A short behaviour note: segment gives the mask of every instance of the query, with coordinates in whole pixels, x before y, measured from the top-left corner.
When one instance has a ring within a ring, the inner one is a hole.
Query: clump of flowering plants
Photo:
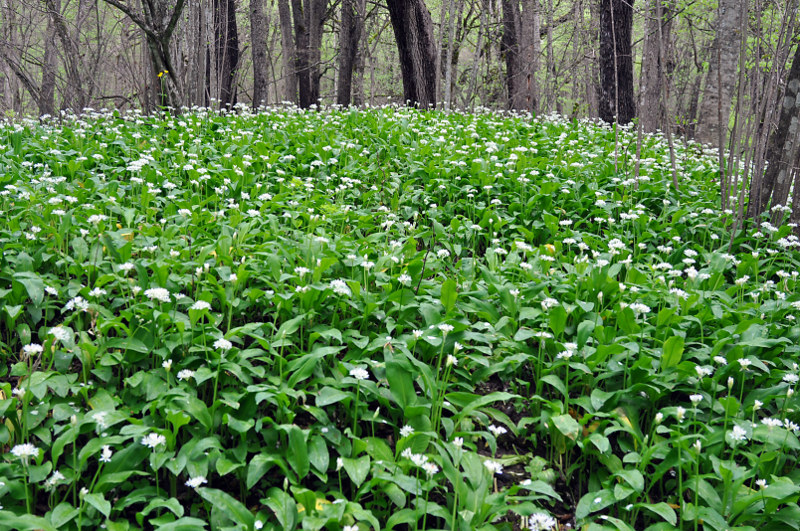
[[[645,139],[639,164],[613,154],[616,134],[605,125],[503,114],[420,112],[396,107],[305,112],[290,107],[220,114],[200,109],[176,117],[98,112],[51,122],[8,122],[0,124],[0,247],[0,529],[460,529],[683,529],[800,529],[798,453],[798,241],[788,226],[777,228],[765,221],[752,232],[730,234],[729,212],[720,212],[713,161],[694,143],[675,147],[680,189],[671,187],[670,156],[657,136]],[[620,145],[635,141],[631,131],[621,130]]]

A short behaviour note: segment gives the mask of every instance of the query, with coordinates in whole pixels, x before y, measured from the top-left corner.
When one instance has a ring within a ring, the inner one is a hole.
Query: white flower
[[[264,524],[263,523],[261,520],[256,520],[254,523],[254,529],[258,530],[262,529]]]
[[[733,445],[735,445],[739,442],[747,440],[747,435],[745,429],[738,425],[734,425],[732,431],[728,432],[728,436],[731,440]]]
[[[353,526],[348,525],[343,527],[343,531],[359,531],[358,525],[351,525]]]
[[[557,306],[559,304],[557,300],[549,297],[544,299],[541,303],[541,304],[543,311],[548,311],[553,307]]]
[[[401,429],[400,432],[400,436],[403,437],[407,437],[414,433],[414,428],[408,425],[404,425]]]
[[[23,351],[26,355],[30,356],[44,352],[42,345],[36,344],[29,344],[24,346],[23,347]]]
[[[72,337],[72,332],[66,328],[62,326],[57,326],[49,329],[49,334],[53,336],[57,340],[62,342],[66,341]]]
[[[211,309],[211,305],[208,302],[201,300],[194,302],[190,308],[192,310],[207,310]]]
[[[689,398],[693,405],[697,405],[699,403],[703,400],[703,395],[699,394],[691,394]]]
[[[685,412],[686,412],[685,408],[678,406],[676,409],[676,417],[678,421],[678,422],[682,422],[685,416]]]
[[[495,437],[499,437],[499,436],[504,434],[507,433],[507,429],[505,427],[501,426],[489,425],[488,429]]]
[[[464,443],[463,437],[455,437],[453,440],[453,445],[458,448],[464,447],[463,446],[463,441]]]
[[[351,296],[352,292],[346,283],[346,282],[340,279],[336,279],[331,281],[330,286],[334,293],[345,296]]]
[[[106,463],[110,462],[113,453],[109,445],[103,445],[102,448],[101,456],[99,460],[101,462]]]
[[[437,325],[437,328],[445,334],[449,333],[453,330],[453,326],[445,323]]]
[[[422,465],[423,469],[429,477],[434,475],[439,472],[439,467],[435,464],[431,462],[427,462]]]
[[[422,330],[416,329],[415,328],[412,333],[415,339],[419,339],[424,333]]]
[[[14,446],[11,451],[14,456],[19,458],[26,462],[30,457],[38,457],[40,450],[30,443],[25,443]]]
[[[142,439],[140,443],[150,448],[155,449],[157,446],[166,444],[166,438],[162,435],[152,432]]]
[[[496,461],[491,460],[487,460],[483,462],[483,463],[486,468],[493,474],[502,474],[503,469],[503,465]]]
[[[206,483],[207,483],[207,479],[203,476],[198,476],[196,477],[192,477],[184,483],[185,485],[191,488],[195,489],[201,486]]]
[[[629,306],[633,312],[637,314],[641,313],[642,314],[646,314],[651,312],[651,308],[648,306],[644,304],[640,303],[634,303]]]
[[[458,365],[458,361],[456,357],[450,354],[448,354],[446,360],[446,365],[449,366],[456,366]]]
[[[84,299],[80,295],[68,301],[64,308],[64,311],[71,311],[75,309],[82,311],[87,311],[89,307],[89,303]]]
[[[180,371],[179,371],[177,375],[178,380],[187,380],[193,377],[194,377],[195,373],[194,371],[188,369],[184,369]]]
[[[787,374],[783,376],[783,381],[792,384],[797,383],[800,378],[797,374],[791,373],[787,373]]]
[[[412,280],[412,278],[407,273],[403,273],[398,277],[398,281],[403,285],[407,286],[411,284]]]
[[[45,488],[49,490],[54,488],[58,482],[65,479],[65,477],[60,471],[55,471],[45,482]]]
[[[170,302],[170,294],[168,290],[164,288],[157,287],[155,288],[150,288],[144,291],[146,297],[151,300],[157,300],[161,302]]]
[[[761,489],[765,489],[768,485],[765,479],[760,479],[755,482],[757,486]]]
[[[369,374],[367,370],[363,368],[354,368],[349,371],[349,375],[358,380],[365,380],[369,378]]]
[[[527,518],[527,528],[536,531],[550,531],[557,528],[557,521],[552,517],[543,513],[535,513]]]
[[[217,340],[213,343],[214,348],[225,351],[230,350],[233,346],[231,342],[223,338],[221,338]]]

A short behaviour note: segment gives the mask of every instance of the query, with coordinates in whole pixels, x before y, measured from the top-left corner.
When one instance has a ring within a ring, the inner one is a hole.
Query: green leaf
[[[594,330],[595,326],[595,321],[584,320],[578,325],[577,334],[577,343],[579,348],[584,346]]]
[[[223,491],[211,488],[201,487],[196,489],[198,494],[226,516],[234,523],[239,525],[244,524],[249,530],[254,522],[254,516],[242,503]]]
[[[58,528],[49,523],[45,518],[35,516],[30,514],[18,515],[10,511],[0,510],[0,525],[4,529],[23,531],[58,531]]]
[[[457,290],[457,282],[449,277],[442,285],[441,290],[441,295],[440,300],[445,310],[445,314],[449,314],[455,304],[458,295]]]
[[[601,510],[616,502],[613,490],[609,489],[604,489],[600,491],[589,492],[582,497],[576,507],[575,513],[575,517],[579,522],[593,512]]]
[[[327,386],[320,389],[316,395],[315,403],[317,407],[321,408],[341,401],[351,396],[349,393]]]
[[[308,446],[308,454],[310,463],[315,469],[321,473],[325,473],[329,465],[330,455],[327,443],[321,436],[318,435],[311,437]]]
[[[416,403],[417,397],[414,387],[412,374],[397,362],[388,362],[386,365],[386,377],[388,381],[392,397],[397,404],[405,411],[407,407]]]
[[[642,474],[639,470],[633,469],[626,469],[618,472],[616,475],[624,479],[626,483],[632,487],[635,491],[640,493],[643,491],[645,482]]]
[[[177,520],[163,524],[158,525],[155,529],[158,531],[195,531],[198,529],[205,529],[208,523],[197,518],[191,517],[182,517]]]
[[[677,516],[675,510],[666,503],[663,502],[653,504],[643,503],[637,505],[650,511],[657,515],[670,524],[674,526],[677,522]]]
[[[581,425],[571,416],[566,414],[557,416],[551,418],[551,420],[558,431],[562,433],[565,436],[572,440],[576,440],[581,431]]]
[[[40,277],[35,273],[25,271],[14,273],[13,280],[16,282],[20,283],[25,289],[34,306],[38,307],[42,305],[44,294],[44,283]]]
[[[248,490],[258,483],[258,482],[266,473],[266,472],[276,464],[276,457],[272,455],[264,453],[254,455],[247,467],[246,486]]]
[[[288,431],[289,444],[287,451],[286,459],[297,475],[299,480],[305,478],[309,471],[310,464],[308,456],[308,451],[305,436],[300,428],[293,425]]]
[[[79,509],[66,502],[62,502],[55,507],[50,515],[49,519],[55,527],[60,528],[66,524],[78,515]]]
[[[365,481],[369,471],[370,465],[370,460],[369,456],[364,456],[355,459],[351,458],[342,458],[343,466],[348,475],[357,488]]]
[[[100,494],[95,493],[91,493],[84,496],[84,501],[88,503],[102,514],[107,517],[109,516],[111,509],[111,504]]]
[[[297,504],[292,497],[282,490],[273,487],[268,492],[268,497],[260,500],[272,509],[283,530],[291,530],[295,529],[298,518]]]
[[[555,336],[558,337],[562,334],[565,328],[567,319],[567,313],[563,306],[557,305],[549,310],[549,325]]]
[[[684,349],[684,338],[680,336],[672,336],[666,340],[663,347],[663,351],[661,359],[661,366],[662,370],[677,366],[680,362]]]

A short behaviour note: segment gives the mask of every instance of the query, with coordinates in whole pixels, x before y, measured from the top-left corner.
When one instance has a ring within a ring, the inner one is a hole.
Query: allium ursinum
[[[503,470],[503,465],[497,461],[491,460],[485,460],[483,463],[486,468],[493,474],[498,474],[498,475],[502,474]]]
[[[188,369],[184,369],[180,371],[179,371],[177,375],[178,380],[187,380],[193,377],[194,377],[195,373],[194,371]]]
[[[365,380],[369,378],[369,374],[367,370],[363,368],[354,368],[349,371],[349,375],[357,380]]]
[[[59,482],[65,479],[65,476],[59,471],[54,471],[51,477],[46,480],[44,485],[47,490],[53,490]]]
[[[64,342],[72,338],[72,332],[65,327],[61,326],[57,326],[49,329],[48,333],[54,337],[57,341]]]
[[[397,278],[401,285],[408,286],[412,283],[412,278],[407,273],[403,273]]]
[[[452,331],[453,331],[454,327],[451,325],[445,323],[437,325],[437,328],[445,335]]]
[[[735,446],[739,443],[747,440],[747,433],[745,429],[738,425],[734,425],[732,431],[728,432],[727,436],[730,440],[732,445]]]
[[[700,403],[703,399],[703,395],[699,394],[691,394],[689,398],[693,405],[695,405],[695,406]]]
[[[157,287],[155,288],[150,288],[144,291],[144,295],[151,300],[156,300],[160,302],[170,302],[170,292],[164,288]]]
[[[201,486],[206,483],[207,483],[207,479],[203,476],[192,477],[185,482],[185,485],[191,488],[195,489]]]
[[[213,343],[214,348],[224,351],[230,350],[233,346],[231,342],[226,339],[222,338],[221,338],[217,340]]]
[[[340,279],[336,279],[331,281],[330,286],[333,291],[338,295],[347,296],[351,296],[352,292],[346,283],[346,282]]]
[[[559,303],[556,299],[550,298],[549,297],[544,299],[541,303],[541,304],[543,311],[547,312],[548,311],[552,308],[558,305]]]
[[[501,426],[489,425],[488,429],[495,437],[499,437],[499,436],[507,433],[507,429],[505,427]]]
[[[43,352],[43,348],[42,345],[36,344],[29,344],[24,346],[23,346],[22,350],[26,355],[30,357]]]
[[[166,440],[165,436],[152,432],[146,436],[141,439],[141,444],[150,448],[154,450],[157,446],[166,444]]]
[[[211,309],[211,305],[207,302],[202,300],[197,300],[199,301],[194,302],[190,308],[192,310],[202,311],[205,310],[209,310]]]
[[[64,311],[68,311],[77,310],[85,312],[89,310],[89,304],[82,296],[77,296],[70,300],[64,307]]]
[[[169,359],[162,362],[162,367],[168,372],[170,372],[172,367],[172,359]]]
[[[100,462],[105,463],[109,463],[113,454],[113,453],[109,445],[103,445],[102,447],[101,456],[99,460]]]
[[[543,513],[535,513],[526,518],[523,517],[524,522],[522,525],[523,529],[529,529],[533,531],[549,531],[557,529],[557,521],[552,517]]]
[[[400,436],[404,438],[409,436],[414,433],[414,428],[408,425],[404,425],[400,430]]]
[[[40,450],[30,443],[25,443],[16,445],[12,448],[11,452],[15,457],[20,458],[23,462],[27,462],[28,459],[32,457],[38,457]]]

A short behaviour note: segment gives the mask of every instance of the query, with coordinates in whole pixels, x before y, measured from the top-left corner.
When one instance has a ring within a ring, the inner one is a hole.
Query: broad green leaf
[[[343,467],[354,484],[358,489],[364,481],[365,481],[369,471],[370,465],[370,460],[369,456],[364,456],[357,458],[342,458]]]
[[[310,464],[308,456],[308,450],[305,436],[300,428],[296,426],[291,426],[288,432],[289,444],[286,454],[286,459],[297,475],[300,481],[308,474]]]
[[[664,343],[661,361],[661,366],[662,370],[676,366],[680,363],[684,348],[684,338],[680,336],[670,336]]]
[[[581,425],[571,416],[566,414],[557,416],[551,418],[551,420],[556,429],[569,439],[576,440],[581,431]]]
[[[445,314],[449,314],[454,306],[458,296],[457,289],[457,282],[451,278],[449,278],[442,284],[441,291],[441,296],[440,300],[445,310]]]
[[[414,387],[413,379],[413,375],[400,364],[393,362],[389,362],[386,366],[386,377],[388,381],[392,398],[404,412],[407,407],[416,403],[417,397]]]
[[[199,495],[215,507],[231,520],[234,524],[243,524],[249,529],[253,526],[254,516],[242,503],[225,492],[217,489],[204,487],[200,487],[195,490]]]

